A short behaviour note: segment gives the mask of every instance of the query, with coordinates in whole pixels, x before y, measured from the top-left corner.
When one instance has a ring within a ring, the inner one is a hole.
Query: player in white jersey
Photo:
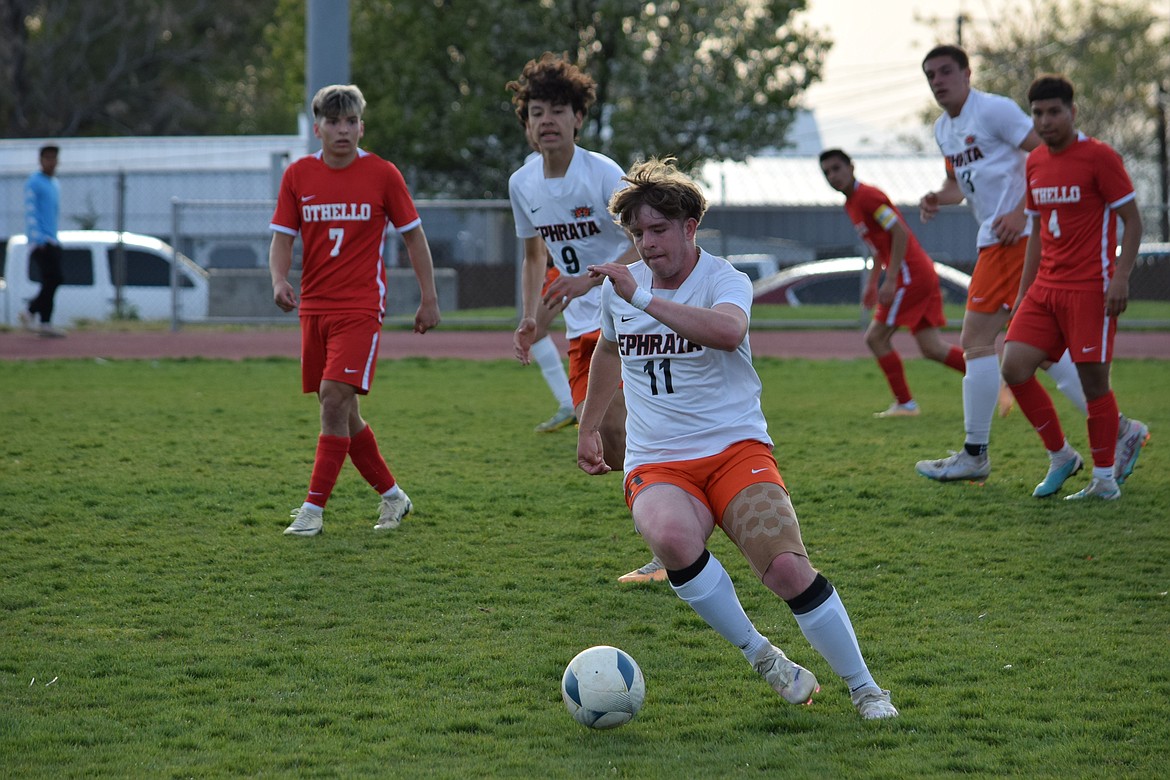
[[[510,177],[509,192],[517,236],[526,242],[524,286],[525,316],[535,311],[546,268],[545,246],[564,281],[553,290],[570,299],[563,311],[567,337],[571,340],[597,330],[601,287],[585,271],[586,264],[616,261],[626,253],[634,253],[626,233],[610,219],[606,210],[609,198],[621,184],[622,169],[609,158],[574,145],[565,171],[561,177],[546,177],[543,156],[530,159]],[[531,239],[536,250],[534,262],[528,260],[527,245]],[[536,265],[535,284],[528,288],[533,276],[529,265]]]
[[[568,378],[562,358],[556,345],[547,329],[565,306],[563,301],[552,306],[539,306],[536,312],[536,327],[532,335],[530,357],[537,365],[558,406],[553,416],[534,427],[536,433],[551,433],[576,424],[577,420]],[[525,161],[540,158],[539,145],[526,123],[521,122],[525,137],[532,151]],[[542,294],[547,291],[548,286],[559,276],[559,272],[552,262],[550,253],[546,265],[546,273]]]
[[[960,340],[967,366],[962,386],[966,438],[963,449],[946,458],[917,462],[919,474],[938,481],[985,480],[990,473],[989,441],[991,425],[1001,387],[996,341],[1006,325],[1019,288],[1029,225],[1024,214],[1026,154],[1041,144],[1029,117],[1010,99],[970,88],[971,71],[966,53],[960,47],[945,45],[930,50],[921,65],[934,96],[945,112],[935,121],[935,138],[946,160],[947,175],[942,187],[925,195],[919,203],[921,220],[929,222],[942,206],[969,201],[980,226],[977,240],[978,258],[971,280]],[[1076,369],[1066,353],[1058,362],[1044,364],[1059,389],[1084,414],[1088,408]],[[1132,421],[1122,420],[1118,449],[1119,454],[1140,430]]]
[[[624,230],[612,222],[607,209],[611,194],[622,185],[622,169],[607,157],[578,147],[575,140],[597,91],[593,79],[574,65],[548,52],[526,64],[519,79],[509,83],[518,117],[540,155],[529,159],[509,180],[509,193],[518,237],[524,241],[522,280],[523,315],[514,336],[515,355],[524,365],[530,361],[530,351],[538,336],[538,308],[562,304],[569,346],[569,381],[575,413],[579,420],[586,392],[589,365],[599,334],[600,278],[590,276],[585,269],[591,264],[632,262],[638,256]],[[620,396],[609,407],[600,427],[613,468],[621,466],[625,447],[625,408]],[[621,577],[620,581],[662,581],[666,574],[656,559]],[[541,292],[550,255],[560,275]]]
[[[630,185],[614,194],[609,208],[631,234],[642,261],[629,266],[618,263],[590,265],[588,271],[603,280],[601,336],[594,354],[579,433],[578,464],[590,475],[609,471],[599,430],[608,403],[623,382],[627,406],[626,497],[636,527],[666,569],[672,589],[718,633],[737,648],[785,701],[805,704],[819,688],[813,673],[792,661],[759,632],[743,610],[729,575],[705,545],[717,524],[738,547],[765,585],[787,603],[806,638],[848,685],[854,705],[864,719],[897,717],[888,692],[878,687],[863,658],[847,612],[831,583],[810,565],[797,519],[775,460],[760,403],[761,384],[752,364],[748,335],[752,290],[747,276],[696,246],[695,236],[707,203],[698,186],[666,159],[636,164],[625,179]]]

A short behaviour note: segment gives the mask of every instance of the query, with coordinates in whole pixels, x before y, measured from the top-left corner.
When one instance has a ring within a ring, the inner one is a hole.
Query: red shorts
[[[568,377],[572,395],[572,400],[575,407],[579,406],[585,399],[587,392],[588,377],[592,356],[596,348],[600,335],[600,329],[571,339],[568,346],[569,362]]]
[[[301,360],[303,393],[319,392],[322,379],[353,385],[359,394],[368,393],[374,377],[382,323],[372,314],[335,313],[337,314],[301,315]]]
[[[931,275],[929,279],[920,284],[915,283],[908,287],[897,287],[893,304],[888,307],[879,303],[875,311],[874,320],[891,327],[906,327],[914,334],[928,328],[939,328],[946,325],[942,296],[937,276]]]
[[[642,490],[652,485],[665,483],[677,486],[696,498],[711,510],[717,523],[721,523],[724,512],[731,500],[747,486],[762,482],[774,483],[786,488],[771,450],[767,445],[759,441],[747,440],[732,445],[718,454],[700,459],[647,464],[635,468],[625,475],[626,504],[632,509],[635,500]]]
[[[1058,360],[1067,348],[1074,363],[1107,363],[1111,361],[1117,320],[1106,315],[1104,297],[1102,291],[1066,290],[1033,284],[1028,290],[1007,331],[1006,340],[1024,343],[1044,351],[1050,361]]]
[[[1026,248],[1027,239],[1021,239],[1012,245],[997,244],[980,249],[969,287],[966,309],[970,311],[991,314],[1010,310],[1018,295]]]

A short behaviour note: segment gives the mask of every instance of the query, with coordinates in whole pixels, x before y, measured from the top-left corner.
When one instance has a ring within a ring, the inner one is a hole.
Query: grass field
[[[1154,436],[1118,503],[1073,504],[1029,497],[1047,465],[1040,443],[1018,412],[994,424],[992,478],[985,486],[932,483],[915,475],[912,464],[962,443],[959,377],[932,364],[910,359],[907,373],[925,413],[917,419],[876,420],[889,399],[873,361],[760,361],[765,407],[812,558],[842,593],[871,667],[903,713],[895,722],[860,722],[841,682],[810,649],[785,606],[765,591],[723,536],[711,539],[758,627],[819,677],[824,688],[810,708],[785,705],[741,658],[663,585],[621,587],[614,578],[647,559],[620,497],[620,476],[588,477],[575,469],[573,433],[531,434],[553,405],[537,371],[506,362],[384,361],[364,410],[416,510],[397,532],[375,535],[376,497],[348,465],[327,510],[324,535],[309,540],[281,536],[290,510],[303,499],[317,431],[316,402],[300,394],[296,361],[34,361],[1,365],[0,518],[0,776],[7,777],[763,777],[1160,777],[1170,765],[1170,447],[1170,362],[1122,361],[1113,376],[1123,410],[1150,423]],[[634,723],[610,732],[590,732],[571,720],[559,698],[561,669],[580,648],[602,643],[621,646],[639,660],[647,679],[647,703]],[[1057,396],[1070,440],[1087,455],[1083,421]]]

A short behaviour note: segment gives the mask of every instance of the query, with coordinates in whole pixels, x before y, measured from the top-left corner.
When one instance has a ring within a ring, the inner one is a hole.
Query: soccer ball
[[[561,685],[563,700],[571,715],[582,725],[596,729],[607,729],[620,726],[632,720],[642,705],[645,697],[645,682],[641,669],[629,654],[615,647],[602,645],[588,648],[577,655],[570,661],[564,672]]]

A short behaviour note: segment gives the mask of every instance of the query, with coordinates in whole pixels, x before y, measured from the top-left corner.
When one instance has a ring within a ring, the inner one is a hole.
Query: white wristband
[[[644,288],[638,287],[632,295],[629,301],[631,305],[640,310],[645,310],[653,298],[652,294]]]

